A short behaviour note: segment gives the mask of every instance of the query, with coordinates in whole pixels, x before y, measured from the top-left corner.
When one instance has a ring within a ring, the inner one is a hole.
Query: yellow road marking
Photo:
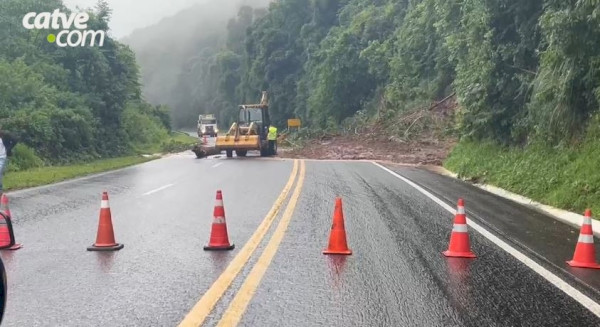
[[[248,241],[224,271],[196,304],[179,325],[179,327],[183,327],[192,326],[196,327],[201,325],[236,277],[250,258],[266,234],[279,212],[284,201],[289,193],[298,172],[298,161],[294,160],[293,170],[287,183],[271,209],[257,229]]]
[[[277,227],[264,251],[251,271],[227,309],[222,318],[217,326],[237,326],[241,319],[247,307],[262,279],[281,243],[291,219],[301,192],[304,180],[305,170],[305,163],[301,160],[300,175],[295,190],[291,197],[288,205]]]

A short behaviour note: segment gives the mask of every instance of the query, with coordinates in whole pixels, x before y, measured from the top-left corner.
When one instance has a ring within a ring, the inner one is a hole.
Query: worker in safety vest
[[[277,151],[277,143],[276,145],[277,137],[277,129],[275,126],[271,125],[269,127],[268,134],[269,152],[270,155],[275,155]]]

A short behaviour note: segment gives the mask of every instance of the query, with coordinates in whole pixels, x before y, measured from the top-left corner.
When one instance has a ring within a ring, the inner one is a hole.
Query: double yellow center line
[[[303,159],[298,166],[298,160],[294,160],[293,170],[287,183],[271,209],[252,236],[224,271],[196,304],[180,324],[179,327],[200,326],[246,264],[259,245],[277,216],[289,193],[298,175],[298,181],[284,213],[277,227],[265,249],[220,320],[219,326],[234,326],[238,324],[278,248],[285,234],[300,195],[305,175],[305,163]]]

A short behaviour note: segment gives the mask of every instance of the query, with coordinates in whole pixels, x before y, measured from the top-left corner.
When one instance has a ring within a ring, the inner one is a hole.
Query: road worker
[[[268,133],[269,153],[271,155],[276,155],[277,151],[277,129],[275,126],[271,125],[269,127]]]
[[[2,129],[0,129],[0,197],[4,190],[3,185],[3,181],[4,173],[6,169],[8,157],[12,156],[12,151],[17,141],[13,135]]]

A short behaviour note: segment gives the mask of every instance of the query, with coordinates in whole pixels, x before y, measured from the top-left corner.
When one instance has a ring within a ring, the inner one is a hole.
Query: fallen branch
[[[452,93],[443,99],[437,102],[431,106],[430,107],[428,110],[432,110],[438,106],[454,96],[455,96],[456,93],[454,92]]]
[[[404,134],[404,138],[408,138],[407,137],[409,131],[416,122],[423,117],[425,116],[423,115],[421,115],[415,119],[409,126],[406,130]]]

